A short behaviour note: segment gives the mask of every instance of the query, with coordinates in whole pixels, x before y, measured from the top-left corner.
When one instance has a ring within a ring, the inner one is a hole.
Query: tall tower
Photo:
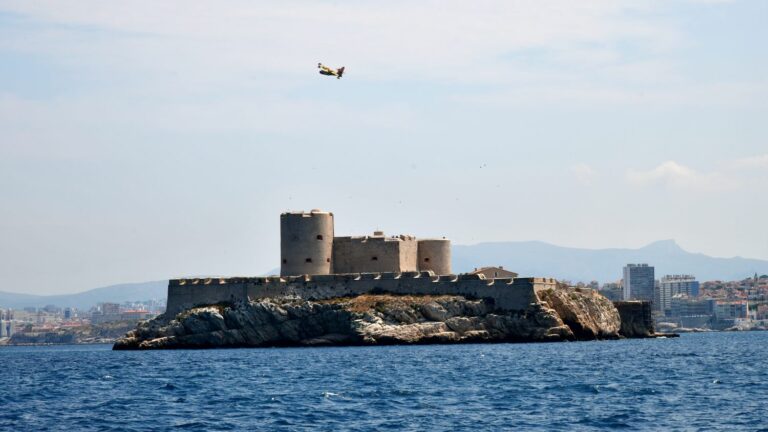
[[[655,278],[655,274],[654,267],[647,264],[627,264],[623,270],[624,295],[623,300],[644,300],[653,303],[654,298]]]
[[[287,212],[280,215],[281,230],[281,276],[301,275],[305,274],[314,275],[323,275],[331,273],[332,266],[331,262],[334,232],[334,226],[333,213],[314,209],[309,212]]]
[[[418,269],[421,271],[431,270],[438,275],[446,275],[451,274],[451,245],[450,240],[444,238],[442,239],[424,239],[418,240]]]

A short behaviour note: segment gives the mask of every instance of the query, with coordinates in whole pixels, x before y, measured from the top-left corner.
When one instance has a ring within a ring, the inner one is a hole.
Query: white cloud
[[[597,173],[593,168],[588,165],[584,163],[578,163],[580,164],[573,165],[570,169],[571,174],[575,177],[577,181],[584,185],[591,185],[597,175]]]
[[[653,169],[644,171],[631,169],[627,171],[626,176],[627,180],[632,184],[638,186],[647,186],[660,185],[675,189],[706,191],[715,191],[727,189],[737,186],[738,181],[734,178],[728,177],[718,172],[711,172],[703,173],[673,161],[667,161],[662,163]]]
[[[733,161],[728,164],[730,168],[738,170],[743,169],[751,169],[768,168],[768,154],[762,154],[749,157],[741,158],[737,159]]]
[[[159,99],[251,91],[274,95],[300,89],[315,72],[313,65],[320,60],[333,65],[346,65],[348,78],[360,82],[427,82],[431,84],[472,84],[472,91],[451,90],[453,99],[483,104],[517,104],[582,101],[604,104],[718,104],[763,101],[768,93],[764,83],[723,83],[707,84],[688,80],[672,54],[687,43],[685,33],[673,20],[659,19],[656,12],[665,1],[563,0],[477,1],[354,3],[246,1],[219,2],[174,0],[160,3],[147,0],[127,3],[84,0],[71,2],[0,0],[0,10],[23,16],[34,28],[7,26],[0,35],[0,48],[46,56],[95,82],[116,82],[109,89]],[[633,46],[631,54],[621,47]]]
[[[22,25],[5,26],[0,33],[0,50],[31,53],[70,73],[81,87],[53,101],[37,116],[28,108],[17,113],[30,113],[29,121],[59,123],[58,117],[98,118],[100,122],[119,122],[127,118],[171,129],[289,131],[302,124],[305,130],[359,127],[407,127],[414,119],[408,101],[393,102],[374,97],[354,104],[350,93],[345,100],[313,86],[307,92],[308,80],[316,78],[315,63],[320,60],[333,65],[346,65],[350,82],[388,83],[468,84],[472,90],[463,94],[460,85],[440,93],[441,97],[472,100],[476,103],[522,104],[588,100],[603,103],[657,101],[665,92],[647,96],[610,80],[615,76],[633,83],[674,78],[674,66],[663,59],[628,60],[619,47],[626,41],[643,53],[657,54],[680,45],[681,34],[671,23],[633,12],[653,5],[609,0],[558,0],[410,2],[364,3],[273,2],[141,1],[128,3],[85,0],[68,2],[0,0],[0,10],[24,17]]]
[[[25,50],[38,50],[78,62],[99,61],[130,68],[143,67],[160,70],[177,67],[197,73],[228,74],[241,69],[250,73],[276,72],[292,76],[320,59],[332,64],[345,63],[358,79],[386,80],[408,78],[453,81],[506,81],[508,73],[525,67],[525,61],[518,62],[516,53],[531,49],[546,49],[553,60],[569,65],[622,64],[615,42],[627,40],[651,50],[665,50],[677,45],[681,35],[670,24],[631,13],[639,7],[631,3],[605,0],[524,0],[515,2],[477,1],[357,3],[279,2],[201,2],[171,1],[159,3],[150,1],[123,2],[80,1],[63,3],[55,1],[3,1],[0,9],[24,15],[34,21],[55,24],[50,28],[38,28],[35,33],[0,41],[0,45]]]
[[[693,181],[700,175],[689,168],[672,161],[666,161],[653,169],[648,171],[638,171],[632,170],[628,171],[627,176],[630,182],[637,184],[647,184],[660,182],[677,183],[685,183]]]
[[[757,182],[765,181],[765,168],[768,168],[768,153],[749,157],[723,161],[714,168],[708,171],[697,170],[690,167],[671,160],[662,163],[650,170],[642,170],[630,169],[626,171],[626,179],[630,184],[641,187],[660,186],[681,190],[700,191],[717,191],[732,190],[747,186],[754,187]]]

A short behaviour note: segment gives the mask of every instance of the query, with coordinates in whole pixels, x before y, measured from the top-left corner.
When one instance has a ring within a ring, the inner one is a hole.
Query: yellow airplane
[[[339,79],[341,78],[344,72],[345,68],[346,67],[341,67],[337,69],[334,69],[324,65],[322,63],[318,63],[319,74],[330,76],[336,76],[338,80]]]

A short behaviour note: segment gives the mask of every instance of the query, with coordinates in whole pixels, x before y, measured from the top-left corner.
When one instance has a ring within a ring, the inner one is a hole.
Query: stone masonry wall
[[[223,302],[294,295],[309,300],[349,297],[370,293],[384,293],[418,295],[459,295],[475,299],[492,299],[497,308],[505,310],[522,310],[539,301],[537,292],[557,287],[553,278],[527,278],[487,280],[477,275],[456,275],[436,276],[431,272],[408,272],[403,273],[369,273],[287,277],[224,278],[202,279],[175,279],[169,281],[167,311],[174,314],[191,307]]]
[[[621,319],[621,324],[620,335],[631,338],[648,337],[652,337],[655,333],[652,316],[651,303],[646,301],[633,300],[631,301],[620,301],[612,302],[619,312]]]
[[[333,273],[337,274],[367,272],[404,272],[417,270],[417,243],[415,238],[406,236],[394,238],[372,236],[374,237],[335,237],[333,247]]]

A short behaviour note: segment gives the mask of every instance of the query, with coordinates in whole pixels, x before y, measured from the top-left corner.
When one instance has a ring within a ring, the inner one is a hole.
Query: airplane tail
[[[345,68],[346,67],[342,67],[337,70],[338,76],[338,78],[341,78],[344,72]]]

